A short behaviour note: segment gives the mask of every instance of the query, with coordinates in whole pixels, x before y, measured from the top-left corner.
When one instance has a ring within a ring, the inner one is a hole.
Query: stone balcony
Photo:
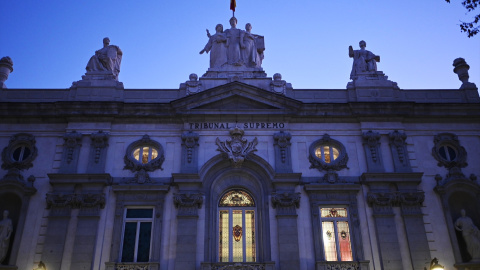
[[[232,262],[218,263],[207,263],[203,262],[205,263],[201,263],[201,270],[274,270],[275,268],[275,262],[268,262],[260,263],[256,262],[246,263],[236,263]]]

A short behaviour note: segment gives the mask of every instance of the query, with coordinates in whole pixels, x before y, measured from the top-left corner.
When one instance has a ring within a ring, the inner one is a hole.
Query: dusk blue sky
[[[458,89],[461,83],[453,72],[453,60],[458,57],[464,57],[470,66],[470,81],[480,86],[480,35],[470,39],[458,29],[460,20],[469,21],[474,14],[467,14],[459,0],[452,0],[450,5],[443,0],[404,0],[400,1],[364,0],[237,0],[236,16],[241,30],[249,22],[253,25],[252,33],[264,35],[266,48],[263,67],[269,77],[276,73],[281,73],[284,79],[298,89],[346,89],[353,60],[348,57],[348,45],[358,49],[358,42],[363,39],[367,42],[367,49],[382,57],[377,69],[383,72],[402,89]],[[102,38],[109,36],[112,45],[118,45],[124,52],[119,80],[128,88],[165,88],[174,89],[187,80],[190,73],[204,74],[209,64],[209,54],[198,54],[208,40],[205,32],[207,28],[213,33],[216,24],[222,23],[227,30],[232,13],[229,9],[229,0],[107,0],[0,0],[0,57],[10,56],[14,63],[14,69],[6,83],[8,88],[69,88],[73,81],[78,81],[85,72],[85,66],[94,52],[102,47]]]

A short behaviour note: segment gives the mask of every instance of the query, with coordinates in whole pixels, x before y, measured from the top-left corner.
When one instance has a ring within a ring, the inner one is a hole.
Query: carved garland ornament
[[[101,150],[106,147],[108,146],[108,142],[109,134],[107,133],[103,133],[103,131],[98,131],[100,132],[91,134],[91,141],[92,139],[91,147],[93,147],[95,152],[94,159],[94,163],[99,163],[100,159]]]
[[[290,193],[284,192],[286,193],[273,193],[271,199],[273,208],[282,207],[289,207],[294,206],[299,209],[300,199],[300,193]]]
[[[93,207],[100,206],[100,208],[104,208],[106,202],[105,195],[106,194],[100,193],[72,194],[50,193],[47,193],[46,196],[47,209],[50,209],[52,207],[65,207],[69,206],[73,208],[89,207]]]
[[[379,139],[380,141],[380,135],[378,132],[374,132],[370,130],[371,131],[365,132],[363,134],[364,144],[367,145],[371,153],[372,158],[374,162],[377,162],[378,156],[378,152],[377,154],[378,147],[380,144]]]
[[[275,144],[279,146],[280,150],[280,154],[282,163],[285,163],[286,161],[287,152],[288,146],[292,145],[291,144],[290,141],[291,137],[290,133],[282,131],[279,132],[274,134],[274,138]]]
[[[256,136],[252,142],[247,142],[247,139],[243,138],[244,131],[238,127],[236,127],[230,130],[231,139],[227,139],[224,143],[217,137],[216,140],[216,144],[218,147],[217,151],[221,152],[227,157],[231,160],[233,167],[237,168],[241,166],[248,155],[256,151],[257,151],[256,146],[258,143]]]

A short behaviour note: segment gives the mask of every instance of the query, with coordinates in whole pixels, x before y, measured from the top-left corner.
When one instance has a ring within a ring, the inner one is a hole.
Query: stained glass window
[[[255,204],[250,194],[242,190],[232,190],[225,193],[220,199],[219,204],[218,244],[219,262],[256,262],[256,257],[255,210],[254,208]]]
[[[328,261],[352,261],[353,259],[352,253],[347,209],[345,208],[337,208],[334,207],[330,208],[320,208],[321,215],[322,233],[323,242],[325,253],[325,259]]]
[[[148,262],[150,253],[151,237],[153,217],[153,209],[126,209],[124,226],[124,230],[122,246],[122,262]]]
[[[251,207],[255,206],[254,202],[251,196],[246,192],[242,190],[233,190],[224,194],[221,199],[219,203],[220,208],[221,207],[234,207],[251,206]]]

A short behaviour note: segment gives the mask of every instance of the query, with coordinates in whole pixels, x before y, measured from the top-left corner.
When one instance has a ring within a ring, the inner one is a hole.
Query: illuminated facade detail
[[[323,242],[325,253],[325,257],[326,261],[353,261],[348,218],[347,209],[345,208],[321,208],[321,222],[322,226]]]
[[[246,191],[240,190],[232,190],[225,193],[220,200],[218,205],[219,209],[218,236],[218,262],[256,262],[255,219],[255,205],[253,199]]]

